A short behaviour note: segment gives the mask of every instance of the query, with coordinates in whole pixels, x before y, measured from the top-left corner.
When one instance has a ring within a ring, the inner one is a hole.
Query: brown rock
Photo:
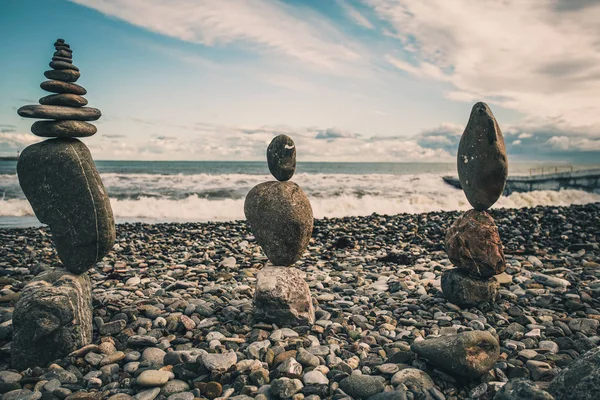
[[[495,301],[498,295],[499,284],[498,281],[492,278],[488,279],[474,278],[457,268],[443,272],[441,279],[441,286],[444,297],[454,304],[461,306],[472,306],[486,302],[491,303]]]
[[[459,177],[463,190],[470,204],[477,210],[482,211],[487,209],[495,203],[503,192],[508,172],[508,164],[504,140],[499,126],[487,104],[479,102],[473,106],[469,120],[460,141],[457,157],[457,165]]]
[[[67,93],[79,95],[84,95],[87,93],[86,89],[81,86],[74,83],[70,83],[54,80],[48,80],[50,81],[45,81],[40,84],[41,88],[46,91],[56,93]]]
[[[50,61],[49,66],[55,70],[70,70],[79,71],[79,68],[70,62],[58,61]]]
[[[43,137],[71,138],[80,137],[88,137],[94,135],[98,129],[94,125],[81,121],[76,121],[68,120],[66,121],[38,121],[33,124],[31,128],[32,133],[38,136]]]
[[[81,107],[87,105],[88,101],[84,97],[74,94],[53,94],[40,98],[39,103],[43,105],[55,105],[73,107]]]
[[[244,212],[253,233],[267,256],[274,265],[281,266],[289,266],[299,260],[306,248],[312,234],[313,222],[312,208],[308,199],[300,187],[292,182],[284,182],[273,181],[258,184],[247,195],[244,206]]]
[[[457,219],[449,229],[446,235],[446,251],[451,262],[456,266],[474,276],[489,277],[505,272],[506,264],[498,229],[492,217],[484,211],[469,210]]]
[[[80,78],[80,73],[81,72],[69,69],[63,70],[49,70],[44,72],[44,76],[49,79],[57,80],[65,82],[75,82]]]
[[[17,112],[21,117],[28,118],[67,120],[92,121],[99,119],[101,115],[101,113],[99,109],[88,107],[80,107],[78,108],[61,106],[45,105],[27,105],[18,109]]]

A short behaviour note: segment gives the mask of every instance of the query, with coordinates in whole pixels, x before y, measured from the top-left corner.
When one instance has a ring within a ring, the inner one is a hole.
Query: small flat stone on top
[[[38,136],[43,137],[71,138],[74,137],[88,137],[93,135],[97,132],[97,128],[93,125],[82,121],[77,121],[68,120],[64,121],[38,121],[33,124],[31,128],[32,133]]]
[[[99,109],[88,107],[74,108],[70,107],[46,105],[26,105],[17,110],[17,113],[21,116],[27,118],[54,119],[61,120],[68,120],[91,121],[97,120],[102,115]]]
[[[73,64],[69,62],[59,61],[51,61],[49,64],[50,67],[56,70],[72,70],[79,71],[79,68]]]
[[[64,70],[49,70],[44,72],[45,78],[57,80],[65,82],[75,82],[79,79],[80,75],[79,71],[69,69]]]
[[[278,181],[288,181],[294,175],[296,164],[296,148],[292,139],[289,136],[281,134],[274,138],[269,145],[267,151],[267,156],[268,166],[271,173]]]
[[[75,107],[81,107],[87,105],[88,101],[83,97],[78,95],[72,94],[54,94],[40,98],[39,103],[43,105],[53,105]]]
[[[70,94],[83,95],[87,94],[86,89],[81,86],[74,83],[70,83],[56,80],[48,80],[50,81],[45,81],[40,84],[41,88],[46,91],[56,93],[66,93]]]

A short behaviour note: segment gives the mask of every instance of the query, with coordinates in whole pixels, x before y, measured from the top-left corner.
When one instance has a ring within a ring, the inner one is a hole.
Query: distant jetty
[[[584,170],[538,174],[527,176],[508,176],[503,195],[509,195],[515,192],[526,192],[538,190],[548,190],[575,189],[600,194],[600,169],[588,169]],[[443,180],[447,183],[457,188],[461,188],[461,184],[458,177],[444,176]]]
[[[18,160],[18,156],[0,156],[0,161],[16,161]]]

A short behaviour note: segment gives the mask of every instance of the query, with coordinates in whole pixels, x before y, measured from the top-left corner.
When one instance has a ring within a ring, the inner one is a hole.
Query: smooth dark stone
[[[573,400],[593,400],[597,399],[600,392],[600,346],[585,353],[565,368],[554,378],[547,390],[558,399]]]
[[[80,72],[78,71],[68,69],[66,70],[49,70],[44,72],[45,77],[49,79],[59,80],[65,82],[76,82],[80,76]]]
[[[69,120],[92,121],[99,119],[101,115],[101,111],[95,108],[87,107],[75,108],[71,107],[47,105],[27,105],[22,107],[17,111],[20,116],[27,118],[52,119],[61,120]]]
[[[46,91],[56,93],[66,93],[70,94],[83,95],[87,94],[86,89],[79,85],[73,83],[69,83],[61,81],[53,80],[45,81],[40,84],[41,88]]]
[[[79,68],[70,62],[56,61],[51,61],[49,64],[50,67],[56,70],[72,70],[79,71]]]
[[[535,383],[525,379],[516,379],[508,382],[501,388],[494,398],[494,400],[519,400],[523,399],[534,400],[554,400],[554,397],[547,392],[538,387]]]
[[[455,335],[432,338],[418,342],[414,342],[411,346],[411,350],[420,356],[425,358],[432,364],[449,373],[469,378],[476,378],[491,370],[498,359],[500,355],[500,348],[497,340],[489,331],[467,331]]]
[[[72,58],[66,57],[57,56],[53,56],[52,59],[52,61],[60,61],[68,63],[72,63]]]
[[[52,94],[39,99],[39,103],[43,105],[53,105],[73,107],[82,107],[88,104],[87,99],[78,95],[72,94]]]
[[[72,58],[72,52],[64,51],[66,50],[57,50],[52,54],[55,56],[70,58]]]
[[[308,245],[312,233],[313,223],[313,215],[310,202],[300,187],[292,182],[271,181],[262,183],[251,189],[246,198],[244,206],[244,212],[254,236],[271,262],[277,266],[289,266],[299,260]]]
[[[288,136],[283,134],[274,138],[269,145],[267,151],[267,157],[268,167],[272,175],[279,181],[287,181],[292,178],[296,167],[296,148],[292,139]]]
[[[65,44],[66,45],[63,45],[55,46],[55,48],[58,52],[58,50],[62,50],[67,52],[72,53],[72,49],[70,49],[70,46]]]
[[[92,307],[91,282],[87,274],[77,275],[69,273],[65,270],[50,270],[42,273],[35,278],[22,290],[20,299],[15,306],[13,317],[14,332],[11,347],[11,359],[12,367],[20,371],[27,368],[40,367],[46,367],[50,362],[65,357],[70,353],[90,343],[92,339]]]
[[[74,121],[69,120],[65,121],[38,121],[33,124],[31,128],[32,133],[38,136],[43,137],[73,138],[76,137],[88,137],[93,135],[97,132],[97,128],[93,125],[82,121]]]
[[[67,270],[74,273],[83,273],[104,257],[113,246],[115,239],[115,226],[109,198],[87,147],[78,139],[50,139],[29,146],[21,153],[17,165],[19,183],[40,222],[49,225],[58,255]]]
[[[475,278],[457,268],[443,272],[441,279],[441,286],[444,297],[452,303],[463,307],[474,306],[486,302],[493,303],[498,296],[499,282],[492,278],[489,279]]]
[[[478,211],[484,211],[493,205],[502,194],[506,182],[508,171],[508,163],[503,135],[495,118],[487,104],[479,102],[473,106],[469,120],[460,141],[457,157],[457,165],[459,177],[463,190],[470,204]]]

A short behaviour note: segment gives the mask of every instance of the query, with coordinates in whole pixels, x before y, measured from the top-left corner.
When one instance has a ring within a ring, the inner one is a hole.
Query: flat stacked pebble
[[[9,357],[13,304],[26,282],[39,272],[60,265],[46,228],[0,230],[0,392],[10,393],[7,398],[17,398],[16,390],[22,390],[20,398],[118,399],[275,398],[311,399],[326,398],[344,399],[366,397],[377,399],[490,399],[509,382],[500,399],[515,399],[512,392],[542,394],[546,400],[551,380],[566,371],[587,352],[599,346],[600,296],[600,203],[567,207],[540,207],[524,209],[497,209],[489,210],[505,240],[506,270],[502,275],[497,301],[462,309],[445,299],[441,291],[441,275],[453,267],[444,250],[444,235],[459,212],[411,215],[354,217],[316,220],[308,250],[296,267],[303,271],[316,301],[316,324],[292,327],[256,322],[253,317],[254,280],[266,259],[245,223],[119,224],[116,244],[105,259],[89,271],[93,284],[94,332],[91,344],[48,366],[22,371],[10,370]],[[457,353],[477,335],[499,340],[499,357],[485,374],[469,380],[449,371],[457,362],[441,367],[440,360],[425,361],[410,348],[426,340],[469,333],[467,340],[452,342]],[[591,377],[600,370],[591,366],[580,376]],[[568,388],[574,396],[582,393]],[[551,386],[562,384],[558,378]]]
[[[79,68],[72,63],[72,51],[69,45],[62,39],[58,39],[54,44],[56,50],[49,65],[51,69],[43,73],[49,80],[41,83],[40,87],[44,90],[55,94],[50,95],[40,98],[39,105],[27,105],[22,107],[17,111],[20,116],[28,118],[36,118],[48,120],[35,122],[31,128],[33,134],[42,137],[54,137],[63,138],[86,137],[94,135],[97,130],[96,126],[84,121],[95,121],[102,115],[99,109],[84,106],[89,102],[82,96],[87,93],[86,89],[74,83],[80,78]]]

